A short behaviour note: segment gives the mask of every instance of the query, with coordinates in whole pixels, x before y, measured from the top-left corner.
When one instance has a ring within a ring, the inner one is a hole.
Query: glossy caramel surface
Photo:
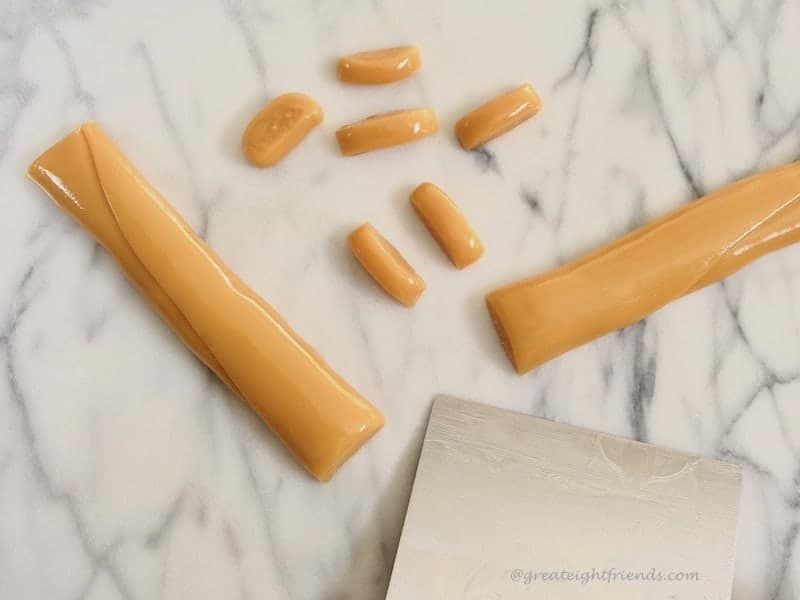
[[[578,259],[540,275],[498,289],[487,296],[487,305],[504,347],[516,370],[523,373],[568,350],[604,334],[636,322],[673,300],[722,279],[766,253],[800,240],[800,161],[746,178],[681,207]]]
[[[29,168],[29,176],[45,190],[57,204],[79,222],[113,255],[126,275],[189,348],[234,392],[254,409],[296,457],[319,480],[329,480],[339,466],[384,425],[384,416],[326,364],[313,348],[300,338],[273,308],[236,276],[131,164],[97,124],[87,122],[43,153]]]
[[[437,186],[429,182],[423,182],[411,193],[410,202],[416,213],[441,248],[456,267],[462,269],[473,263],[483,255],[484,247],[481,241],[471,227],[463,214],[449,196]]]
[[[473,149],[503,134],[537,114],[541,108],[542,102],[535,90],[529,83],[525,83],[510,91],[492,99],[463,117],[455,124],[455,133],[464,149]]]
[[[351,251],[362,266],[385,291],[403,305],[410,307],[415,305],[417,301],[426,288],[426,284],[423,280],[392,244],[387,240],[371,225],[367,223],[359,227],[350,233],[347,240]]]
[[[337,76],[340,81],[358,84],[382,84],[394,82],[407,78],[417,71],[421,65],[421,61],[419,49],[412,45],[401,46],[370,51],[366,51],[340,57],[337,62]]]
[[[434,112],[427,107],[407,110],[399,110],[369,117],[361,121],[341,127],[336,133],[337,141],[343,155],[354,155],[390,147],[418,140],[437,132],[439,128],[438,122]]]

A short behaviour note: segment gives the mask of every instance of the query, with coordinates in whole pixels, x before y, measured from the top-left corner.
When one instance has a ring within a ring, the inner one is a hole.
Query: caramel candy
[[[394,82],[408,77],[418,70],[421,65],[420,53],[417,47],[412,45],[408,45],[377,50],[361,52],[347,56],[340,57],[337,62],[337,76],[340,81],[359,84],[382,84]]]
[[[247,160],[255,166],[264,167],[271,166],[279,161],[301,141],[309,132],[323,120],[323,110],[317,102],[309,96],[299,93],[289,93],[274,98],[252,119],[242,136],[242,149]]]
[[[361,121],[341,127],[336,133],[337,140],[342,154],[349,156],[394,146],[421,139],[438,131],[438,123],[434,112],[426,107],[407,110],[400,110],[369,117]]]
[[[113,255],[126,275],[191,351],[264,420],[293,454],[316,478],[325,481],[384,424],[384,416],[326,364],[320,355],[293,331],[279,313],[236,276],[136,169],[96,124],[86,123],[42,154],[29,168],[29,176]]]
[[[575,347],[614,330],[635,323],[671,301],[722,279],[766,253],[800,240],[800,161],[746,178],[681,207],[576,260],[538,276],[523,280],[491,292],[486,299],[488,308],[504,347],[516,370],[523,373]]]
[[[470,150],[508,131],[538,113],[542,105],[541,100],[531,85],[527,83],[489,101],[460,119],[455,125],[455,132],[463,148]]]
[[[429,182],[423,182],[411,194],[410,201],[416,213],[441,248],[457,268],[462,269],[476,261],[482,256],[484,248],[482,243],[470,226],[466,219],[456,205],[440,188]]]
[[[385,291],[399,302],[409,307],[414,306],[417,301],[426,288],[425,283],[391,243],[387,240],[371,225],[367,223],[359,227],[348,235],[348,244],[355,257],[363,267]]]

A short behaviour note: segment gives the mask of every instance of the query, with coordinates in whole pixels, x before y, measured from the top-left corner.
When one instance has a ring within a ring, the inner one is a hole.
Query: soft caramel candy
[[[347,56],[340,57],[337,62],[337,73],[338,79],[344,82],[360,84],[382,84],[394,82],[408,77],[418,70],[421,65],[420,53],[417,47],[409,45],[378,50],[361,52]]]
[[[391,243],[386,240],[371,224],[363,224],[348,235],[348,244],[353,254],[362,266],[385,291],[399,302],[410,307],[414,305],[427,287],[422,279]]]
[[[800,240],[800,161],[746,178],[679,208],[578,259],[543,274],[501,288],[487,295],[487,305],[504,347],[517,371],[523,373],[560,354],[613,330],[635,323],[671,301],[722,279],[766,253]]]
[[[64,210],[86,228],[117,261],[125,274],[193,353],[260,416],[303,465],[318,479],[326,480],[385,423],[382,414],[330,368],[319,354],[293,331],[280,314],[232,272],[155,189],[142,176],[97,125],[88,122],[43,153],[29,168],[29,175]]]
[[[541,100],[531,85],[527,83],[489,101],[460,119],[455,125],[455,132],[463,148],[472,149],[508,131],[538,113],[542,105]]]
[[[466,219],[454,202],[437,186],[428,182],[423,182],[411,193],[410,202],[416,213],[441,248],[457,268],[462,269],[476,261],[482,256],[484,248],[482,243],[470,226]]]
[[[323,120],[323,109],[312,97],[299,93],[289,93],[274,98],[252,119],[242,136],[242,149],[247,160],[255,166],[266,167],[275,164],[297,145],[309,132]]]
[[[341,127],[336,133],[337,140],[342,154],[349,156],[394,146],[421,139],[438,131],[438,123],[434,112],[426,107],[407,110],[400,110],[369,117],[361,121]]]

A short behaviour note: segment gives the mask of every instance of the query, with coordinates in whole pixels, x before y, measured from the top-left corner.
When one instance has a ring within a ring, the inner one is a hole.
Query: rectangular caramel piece
[[[411,194],[410,201],[412,206],[424,225],[457,269],[463,269],[479,259],[483,255],[484,248],[481,241],[472,229],[464,216],[451,198],[435,185],[429,182],[423,182]]]
[[[348,236],[348,244],[354,256],[362,266],[381,287],[391,296],[400,303],[408,307],[414,306],[426,288],[425,282],[391,243],[385,238],[369,223],[365,223],[354,230]]]
[[[724,278],[764,254],[800,240],[800,163],[793,163],[746,178],[681,207],[578,259],[543,274],[501,288],[487,295],[487,305],[504,347],[516,370],[523,373],[575,347],[614,330],[635,323],[671,301]]]
[[[358,84],[384,84],[399,81],[413,75],[421,66],[420,50],[414,45],[406,45],[377,50],[367,51],[340,57],[337,62],[337,76],[340,81]]]
[[[542,104],[540,97],[529,83],[525,83],[488,101],[460,119],[455,126],[455,132],[463,148],[471,150],[505,133],[534,116],[541,110]]]
[[[360,121],[343,126],[336,131],[336,137],[341,153],[346,156],[350,156],[387,148],[419,140],[436,133],[439,127],[435,113],[429,107],[404,110],[397,110],[369,117]]]
[[[86,228],[115,258],[126,275],[187,346],[236,394],[252,407],[297,458],[318,480],[328,480],[343,462],[357,450],[385,423],[382,414],[341,378],[290,327],[276,311],[237,277],[142,176],[98,126],[87,122],[45,152],[30,166],[29,175],[57,204]]]

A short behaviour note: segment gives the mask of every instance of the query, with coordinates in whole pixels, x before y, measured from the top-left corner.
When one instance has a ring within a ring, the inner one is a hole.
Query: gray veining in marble
[[[781,251],[629,328],[583,346],[521,378],[511,372],[486,315],[482,295],[494,286],[554,265],[744,174],[800,158],[799,0],[574,1],[393,1],[244,0],[104,2],[97,0],[4,0],[0,5],[0,185],[4,210],[0,223],[0,599],[235,598],[377,600],[384,596],[431,398],[445,393],[735,463],[745,468],[733,599],[790,600],[800,595],[800,487],[800,247]],[[200,366],[139,299],[109,259],[23,176],[29,161],[58,137],[86,118],[98,119],[141,170],[237,271],[272,303],[347,378],[386,413],[389,425],[326,486],[305,476],[264,427]],[[238,144],[246,121],[271,95],[286,91],[310,92],[325,107],[326,119],[284,162],[269,170],[254,170],[242,160]],[[349,256],[343,240],[348,230],[369,219],[397,244],[430,285],[414,310],[398,307],[380,293]],[[486,257],[462,273],[452,269],[408,208],[407,195],[422,179],[436,182],[458,201],[487,246]],[[443,132],[416,145],[350,158],[339,157],[332,134],[339,125],[379,111],[430,104],[439,114]],[[462,152],[450,131],[457,118],[484,98],[527,79],[539,89],[546,107],[536,119],[475,152]],[[418,43],[425,66],[412,80],[372,89],[339,85],[331,68],[337,54],[398,43]]]

